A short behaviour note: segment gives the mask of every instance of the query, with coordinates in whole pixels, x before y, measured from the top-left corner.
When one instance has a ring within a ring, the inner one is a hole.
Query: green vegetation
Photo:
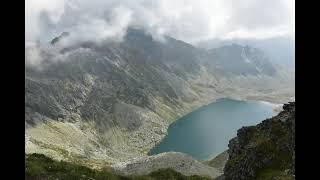
[[[236,167],[236,165],[237,165],[245,159],[247,157],[243,154],[241,154],[236,157],[228,160],[226,164],[227,166],[232,167]]]
[[[222,153],[216,156],[216,157],[209,161],[203,162],[206,164],[207,164],[212,167],[216,168],[221,171],[223,171],[223,169],[228,159],[228,154],[227,150]]]
[[[61,161],[60,162],[52,160],[44,155],[40,154],[30,154],[32,155],[27,155],[26,160],[26,174],[25,172],[26,179],[76,179],[104,179],[112,180],[129,179],[124,177],[113,174],[105,170],[100,171],[91,169],[83,166]]]
[[[260,169],[257,174],[257,180],[267,180],[275,178],[279,180],[294,180],[295,178],[291,175],[287,175],[283,173],[283,171],[278,170],[274,169],[266,168],[264,169]]]
[[[255,141],[258,142],[256,145],[258,152],[261,157],[260,159],[262,159],[262,157],[266,157],[270,159],[269,165],[268,167],[272,169],[280,170],[284,171],[284,170],[288,169],[293,162],[292,153],[288,148],[283,147],[285,144],[293,146],[289,143],[293,140],[292,132],[287,130],[286,128],[281,128],[281,123],[280,121],[278,122],[273,122],[271,128],[271,134],[273,134],[273,138],[267,137],[267,133],[263,133],[258,136],[260,141]],[[263,168],[258,170],[263,171],[268,168]]]
[[[57,180],[55,179],[64,180],[165,180],[205,180],[210,178],[195,176],[185,176],[180,173],[175,171],[171,169],[163,169],[153,172],[148,175],[142,176],[136,176],[126,177],[114,174],[109,169],[97,170],[91,169],[87,167],[66,162],[62,161],[59,162],[52,159],[41,154],[31,154],[26,156],[26,171],[25,176],[27,180],[45,179],[52,180]]]
[[[153,172],[146,176],[135,177],[132,179],[136,180],[140,179],[147,180],[208,180],[211,178],[201,177],[196,175],[192,176],[185,176],[180,173],[175,171],[171,169],[163,169]]]

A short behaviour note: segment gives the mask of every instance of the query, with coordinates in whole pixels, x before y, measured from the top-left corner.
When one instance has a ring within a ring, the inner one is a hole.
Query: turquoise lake
[[[158,153],[174,151],[186,153],[199,160],[206,160],[215,156],[228,148],[228,143],[231,138],[235,137],[238,129],[244,126],[256,125],[265,119],[274,116],[272,104],[256,101],[241,101],[224,98],[216,101],[208,105],[202,107],[179,119],[169,126],[168,135],[163,140],[163,141],[150,151],[148,155],[160,154]]]

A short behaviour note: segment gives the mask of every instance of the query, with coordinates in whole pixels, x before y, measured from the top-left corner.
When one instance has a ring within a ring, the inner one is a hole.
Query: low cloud
[[[141,26],[147,31],[156,37],[166,34],[188,42],[194,42],[211,38],[231,38],[228,36],[245,36],[248,34],[255,34],[257,38],[263,38],[264,34],[260,32],[264,30],[267,37],[271,36],[273,32],[275,37],[280,34],[294,37],[294,1],[290,0],[244,0],[240,1],[236,0],[201,0],[197,1],[191,0],[137,0],[133,1],[129,0],[53,0],[26,0],[26,41],[37,39],[48,40],[61,33],[61,31],[71,31],[78,36],[78,38],[98,40],[114,37],[120,39],[128,26],[133,25]]]
[[[191,43],[212,39],[254,38],[257,39],[270,38],[280,36],[288,36],[294,40],[294,20],[295,22],[294,9],[295,4],[293,0],[223,0],[134,0],[52,0],[26,0],[25,19],[26,27],[25,36],[26,45],[38,41],[44,43],[48,43],[55,37],[65,31],[70,32],[67,43],[76,43],[80,41],[86,41],[90,40],[98,42],[107,39],[121,41],[128,27],[133,26],[137,26],[141,27],[157,39],[162,39],[163,35],[168,35],[181,40]],[[36,51],[30,54],[35,60],[38,57]],[[35,64],[39,61],[33,60]]]

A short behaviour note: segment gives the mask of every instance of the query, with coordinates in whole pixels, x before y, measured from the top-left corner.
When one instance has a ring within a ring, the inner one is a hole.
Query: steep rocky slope
[[[26,54],[34,48],[39,51],[42,59],[41,65],[36,67],[26,66],[25,75],[25,103],[26,153],[42,153],[59,160],[75,161],[95,167],[127,161],[136,157],[147,156],[147,152],[165,136],[168,125],[178,118],[203,105],[222,97],[229,97],[237,99],[260,99],[282,103],[288,101],[294,94],[292,82],[289,77],[275,67],[263,56],[259,57],[255,51],[243,46],[226,47],[212,51],[198,49],[189,44],[167,37],[164,42],[154,41],[152,37],[137,29],[130,29],[122,42],[104,42],[98,43],[86,42],[65,46],[57,41],[52,44],[26,48]],[[224,61],[227,53],[232,51],[234,64]],[[236,67],[243,67],[248,61],[253,62],[249,69],[244,71]]]
[[[295,171],[295,102],[283,105],[283,111],[278,114],[278,115],[264,121],[256,126],[244,127],[238,130],[237,137],[230,140],[228,153],[229,155],[229,159],[226,164],[224,170],[224,175],[225,179],[239,180],[240,179],[294,179]]]

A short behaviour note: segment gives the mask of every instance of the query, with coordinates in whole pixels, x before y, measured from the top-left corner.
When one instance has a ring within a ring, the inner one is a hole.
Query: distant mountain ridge
[[[269,59],[261,50],[247,46],[243,46],[236,44],[232,44],[230,45],[226,45],[218,48],[212,49],[209,52],[212,58],[217,60],[215,65],[219,67],[224,71],[238,75],[244,75],[251,74],[256,75],[261,74],[265,74],[269,76],[274,76],[277,72],[277,70],[270,61]]]
[[[272,62],[272,63],[280,65],[293,71],[294,71],[295,67],[295,41],[292,39],[288,37],[273,37],[275,38],[261,39],[233,39],[227,40],[217,39],[213,39],[197,43],[196,46],[201,48],[210,49],[218,48],[223,46],[230,45],[233,43],[239,44],[244,46],[247,45],[253,47],[258,48],[264,51],[267,56],[269,56],[269,57]]]

